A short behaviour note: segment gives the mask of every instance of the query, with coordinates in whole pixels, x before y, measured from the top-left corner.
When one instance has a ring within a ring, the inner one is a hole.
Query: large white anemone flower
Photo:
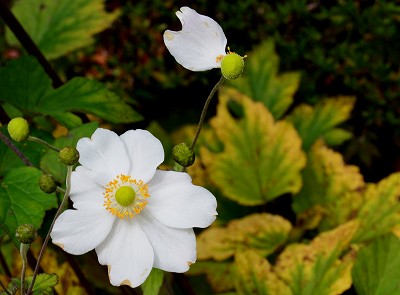
[[[227,42],[226,37],[220,25],[215,21],[209,17],[199,14],[194,10],[188,7],[182,7],[176,14],[182,25],[182,31],[174,31],[166,30],[163,36],[165,45],[176,60],[180,64],[187,69],[193,71],[203,71],[221,67],[221,61],[226,54],[225,50]]]
[[[216,219],[216,198],[206,189],[192,184],[190,176],[184,172],[162,171],[156,168],[164,161],[164,152],[160,141],[147,131],[141,130],[130,130],[120,136],[113,132],[105,129],[97,129],[91,137],[79,140],[77,147],[80,154],[80,166],[72,173],[70,197],[74,208],[64,211],[57,219],[51,234],[53,242],[70,254],[81,255],[95,248],[100,264],[107,265],[111,284],[116,286],[125,285],[136,287],[143,283],[153,267],[170,272],[185,272],[196,259],[196,240],[192,227],[206,228]]]

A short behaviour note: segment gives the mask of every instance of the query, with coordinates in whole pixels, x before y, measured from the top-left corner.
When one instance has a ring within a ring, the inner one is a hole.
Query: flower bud
[[[194,163],[195,159],[195,155],[193,150],[188,147],[185,143],[182,143],[175,146],[174,147],[172,151],[172,156],[175,161],[182,166],[185,167],[191,166]]]
[[[18,241],[23,244],[30,244],[35,240],[37,236],[37,232],[35,228],[32,224],[23,224],[19,226],[18,226],[16,230],[16,235],[15,235]]]
[[[244,69],[244,58],[237,54],[233,52],[230,52],[222,59],[221,64],[221,70],[222,74],[225,78],[229,80],[236,79],[241,75]]]
[[[52,175],[46,174],[42,174],[39,180],[39,185],[41,190],[46,193],[50,194],[54,192],[57,188],[57,183],[55,179]]]
[[[13,119],[9,122],[7,129],[12,139],[18,142],[21,142],[27,139],[29,135],[30,130],[29,129],[29,125],[27,121],[23,118],[22,117],[18,117]]]
[[[71,166],[77,163],[79,159],[79,154],[78,150],[75,147],[69,146],[62,148],[59,153],[59,158],[61,161],[63,163],[69,166]]]

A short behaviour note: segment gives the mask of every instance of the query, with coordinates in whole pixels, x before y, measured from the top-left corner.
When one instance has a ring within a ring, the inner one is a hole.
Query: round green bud
[[[221,62],[221,68],[222,74],[225,78],[230,80],[235,79],[237,79],[242,73],[244,69],[244,58],[237,54],[235,53],[231,52],[224,56],[224,57]]]
[[[185,143],[182,143],[175,146],[174,147],[172,151],[172,156],[175,161],[179,164],[184,167],[188,167],[192,165],[194,163],[195,159],[195,155],[193,150],[188,147]]]
[[[54,192],[57,188],[57,183],[55,179],[52,175],[46,174],[42,174],[39,180],[39,185],[41,190],[46,193],[50,194]]]
[[[37,236],[37,232],[35,228],[32,224],[23,224],[19,226],[18,226],[16,230],[16,235],[15,235],[18,241],[23,244],[30,244],[35,240]]]
[[[79,154],[78,150],[75,147],[69,146],[62,148],[59,153],[59,158],[61,161],[63,163],[69,166],[73,165],[77,163],[79,159]]]
[[[22,117],[18,117],[13,119],[9,122],[7,129],[12,139],[18,142],[21,142],[27,139],[29,135],[30,130],[29,129],[29,125],[27,121],[23,118]]]

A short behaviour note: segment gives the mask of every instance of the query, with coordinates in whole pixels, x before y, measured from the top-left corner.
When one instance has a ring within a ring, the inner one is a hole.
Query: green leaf
[[[7,102],[24,113],[27,114],[31,114],[37,105],[44,96],[52,90],[51,81],[46,74],[43,69],[35,58],[31,56],[23,56],[18,59],[7,62],[5,67],[0,67],[0,101]]]
[[[294,211],[298,213],[310,208],[315,205],[321,205],[327,207],[345,197],[345,194],[356,191],[361,190],[365,185],[363,178],[357,166],[350,165],[346,165],[341,154],[330,149],[321,141],[317,141],[308,153],[308,159],[306,168],[302,171],[303,179],[303,185],[299,193],[294,196],[292,206]],[[344,216],[352,206],[339,207],[339,213]]]
[[[67,136],[58,138],[54,141],[53,145],[59,148],[67,146],[71,146],[76,147],[78,140],[84,137],[90,137],[97,128],[99,123],[95,122],[91,122],[70,130]],[[40,163],[41,169],[50,174],[60,183],[64,183],[66,176],[66,168],[65,164],[61,163],[56,152],[49,150],[43,157]]]
[[[286,193],[296,193],[300,190],[302,183],[300,170],[305,166],[305,156],[301,148],[301,140],[292,125],[284,121],[275,122],[271,114],[262,103],[253,101],[233,89],[222,88],[220,92],[219,102],[216,117],[212,118],[210,123],[219,140],[224,146],[223,152],[215,153],[205,148],[201,149],[201,157],[207,168],[211,179],[225,196],[243,205],[258,205],[263,204]],[[242,118],[236,119],[229,111],[228,104],[231,100],[243,106],[244,114]]]
[[[238,79],[228,82],[228,85],[234,87],[254,100],[263,102],[275,119],[280,118],[286,111],[293,102],[293,94],[297,91],[300,80],[300,74],[296,72],[285,73],[278,76],[279,58],[275,52],[274,43],[270,40],[263,43],[252,51],[245,60],[245,67],[244,74]]]
[[[237,252],[235,256],[235,264],[233,280],[237,291],[239,295],[256,295],[260,294],[271,295],[277,294],[282,295],[291,295],[292,293],[290,289],[276,274],[269,263],[265,258],[261,257],[255,252],[251,250]]]
[[[400,204],[399,200],[400,192],[400,172],[389,175],[376,184],[369,184],[365,190],[362,197],[363,202],[359,210],[356,215],[356,219],[360,221],[360,227],[355,236],[353,241],[358,243],[371,240],[382,235],[389,233],[394,227],[400,223]]]
[[[158,294],[163,282],[164,275],[164,271],[163,271],[159,269],[153,268],[151,272],[144,283],[141,286],[143,293],[143,295],[154,295]]]
[[[103,0],[60,0],[56,1],[50,0],[34,0],[26,1],[20,0],[15,3],[12,10],[16,17],[39,48],[48,59],[54,59],[74,50],[88,45],[93,42],[93,35],[100,32],[109,27],[120,12],[106,13]],[[17,45],[18,43],[16,39],[8,29],[6,35],[8,42],[12,45]]]
[[[58,284],[58,276],[55,274],[40,273],[36,277],[34,286],[32,290],[33,291],[32,295],[50,295],[54,294],[53,288]],[[27,278],[26,276],[25,282],[26,288],[29,286],[32,281],[32,276],[28,276]],[[13,279],[12,282],[18,286],[18,290],[21,286],[21,280],[19,279]]]
[[[329,146],[337,146],[342,144],[353,137],[353,134],[350,132],[341,128],[334,128],[330,130],[329,130],[323,134],[323,138],[325,143]]]
[[[0,187],[0,225],[4,227],[11,238],[16,243],[15,234],[16,227],[21,224],[28,223],[33,224],[36,228],[40,228],[46,210],[57,207],[56,195],[49,195],[41,191],[38,184],[39,178],[42,173],[38,169],[31,167],[22,167],[10,170],[5,176]]]
[[[399,295],[400,293],[399,283],[400,271],[400,239],[391,234],[377,239],[372,243],[360,250],[358,254],[352,271],[353,282],[358,295],[384,295],[388,294],[393,295]]]
[[[350,221],[332,230],[320,234],[308,244],[289,244],[277,258],[274,270],[282,280],[286,282],[290,287],[293,295],[312,295],[317,294],[332,295],[341,294],[351,286],[351,268],[353,264],[353,256],[351,252],[343,257],[339,257],[349,246],[352,238],[358,228],[359,224],[357,221]]]
[[[79,112],[89,113],[107,120],[113,123],[128,123],[140,120],[142,117],[136,112],[118,96],[101,83],[97,81],[79,77],[74,78],[64,85],[55,90],[41,100],[39,105],[37,107],[42,113],[56,116],[64,112],[76,111]]]
[[[226,292],[230,291],[234,289],[234,285],[232,273],[232,263],[230,262],[201,261],[198,261],[192,265],[190,269],[187,274],[190,276],[194,276],[204,274],[206,275],[207,280],[215,293],[219,294],[222,292]]]
[[[355,102],[355,97],[339,97],[324,100],[320,102],[314,107],[304,104],[297,107],[287,118],[294,125],[303,141],[303,149],[307,151],[317,139],[324,135],[328,132],[332,130],[332,128],[348,119]]]
[[[210,258],[221,261],[227,259],[232,256],[238,251],[245,249],[251,249],[261,255],[266,256],[272,253],[286,242],[292,227],[289,221],[278,215],[264,213],[260,214],[252,214],[240,219],[230,221],[226,227],[212,227],[201,232],[198,238],[197,250],[198,254],[198,259],[205,260]]]
[[[7,63],[5,67],[0,68],[0,101],[7,103],[31,117],[39,115],[50,115],[68,128],[73,128],[82,124],[81,119],[71,112],[89,113],[114,123],[128,123],[137,121],[143,118],[117,95],[109,90],[104,85],[97,81],[80,77],[74,78],[62,86],[54,90],[51,88],[51,82],[36,59],[30,56],[24,56],[16,60]]]

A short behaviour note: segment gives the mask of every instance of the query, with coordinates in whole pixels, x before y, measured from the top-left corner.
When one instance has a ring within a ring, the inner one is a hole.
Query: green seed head
[[[188,167],[192,165],[194,163],[195,159],[195,155],[193,150],[188,147],[185,143],[182,143],[175,146],[174,147],[172,151],[172,156],[175,161],[179,164],[184,167]]]
[[[16,230],[16,237],[19,242],[23,244],[30,244],[35,240],[37,236],[37,232],[35,228],[32,224],[23,224],[19,226],[18,226]]]
[[[59,158],[61,161],[63,163],[69,166],[73,165],[77,163],[79,159],[79,153],[77,149],[71,146],[67,146],[67,147],[62,148],[59,153]]]
[[[124,206],[124,207],[128,206],[134,202],[136,195],[136,194],[133,188],[129,186],[120,186],[122,187],[118,188],[115,194],[115,199],[119,205]]]
[[[15,118],[10,121],[7,128],[10,135],[12,139],[18,142],[21,142],[27,139],[29,135],[30,130],[29,129],[29,125],[27,121],[23,118],[21,117],[17,117],[19,118]]]
[[[52,175],[46,174],[42,174],[39,180],[39,185],[41,190],[46,193],[50,194],[54,192],[57,188],[57,183],[55,179]]]
[[[221,68],[222,74],[225,78],[230,80],[235,79],[237,79],[242,73],[244,69],[244,58],[237,54],[232,52],[230,52],[222,59],[221,64]]]

